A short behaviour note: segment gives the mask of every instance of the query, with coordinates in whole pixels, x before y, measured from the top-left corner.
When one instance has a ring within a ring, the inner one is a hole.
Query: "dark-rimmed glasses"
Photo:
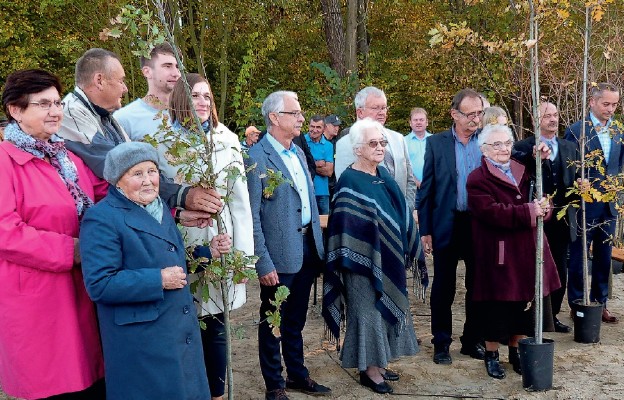
[[[304,114],[302,111],[281,111],[277,113],[284,114],[288,114],[293,116],[296,118],[298,118],[305,115]]]
[[[471,121],[478,117],[481,118],[483,117],[484,113],[484,111],[483,110],[475,112],[467,113],[467,114],[458,109],[456,109],[457,112],[465,117],[469,120]]]

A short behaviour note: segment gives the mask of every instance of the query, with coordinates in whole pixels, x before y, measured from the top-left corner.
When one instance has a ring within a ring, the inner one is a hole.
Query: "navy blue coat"
[[[111,186],[106,197],[87,212],[83,220],[80,235],[80,245],[85,285],[88,293],[97,306],[104,353],[107,400],[158,399],[211,399],[204,363],[199,327],[189,287],[176,290],[163,290],[160,269],[171,266],[180,266],[186,270],[185,252],[182,238],[169,211],[165,206],[161,225],[142,208],[126,198]]]
[[[424,159],[423,178],[419,191],[417,208],[419,220],[419,227],[421,236],[432,235],[433,248],[440,249],[450,245],[454,222],[454,213],[457,203],[457,179],[455,147],[452,131],[448,130],[428,137]]]
[[[598,168],[591,166],[587,168],[586,177],[593,185],[599,188],[599,183],[605,179],[605,175],[616,175],[621,172],[624,165],[623,135],[616,126],[612,125],[611,132],[612,138],[608,166],[603,159],[602,166],[605,172],[604,176]],[[615,207],[615,202],[611,202],[607,204],[599,202],[586,203],[586,210],[587,218],[617,217],[618,213]],[[589,115],[584,122],[586,127],[585,130],[586,137],[585,154],[597,150],[602,151],[602,147],[597,133],[592,124]],[[578,150],[581,135],[582,125],[582,121],[577,121],[566,129],[564,138],[575,143]]]

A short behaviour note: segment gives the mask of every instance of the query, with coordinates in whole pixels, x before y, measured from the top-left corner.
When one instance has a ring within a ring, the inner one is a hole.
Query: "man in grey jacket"
[[[304,363],[302,330],[305,324],[311,287],[324,255],[319,218],[313,185],[302,150],[292,142],[299,135],[304,120],[297,96],[294,92],[279,91],[271,94],[263,102],[262,111],[269,132],[257,144],[251,147],[245,160],[247,167],[255,166],[248,174],[247,181],[253,219],[255,255],[259,257],[256,267],[260,283],[260,324],[258,330],[260,367],[266,384],[266,400],[288,400],[285,388],[313,395],[325,395],[331,393],[330,389],[312,380]],[[275,337],[266,319],[266,312],[275,310],[271,303],[280,284],[290,289],[290,295],[281,308],[281,340]],[[280,173],[287,180],[275,186],[274,173]],[[282,378],[281,349],[287,372],[287,381]]]
[[[104,160],[110,149],[130,139],[120,124],[115,119],[111,113],[120,108],[122,99],[127,90],[124,70],[119,58],[115,53],[99,48],[94,48],[86,51],[77,61],[75,72],[75,89],[64,98],[64,117],[58,135],[64,139],[66,147],[81,158],[97,176],[103,177]],[[186,226],[194,226],[194,222],[189,222],[189,218],[198,223],[208,217],[207,213],[214,214],[222,208],[221,196],[215,191],[175,184],[161,175],[160,195],[171,208],[187,209],[178,215]]]
[[[413,174],[407,147],[402,134],[386,128],[385,135],[388,142],[383,163],[381,165],[385,167],[398,184],[405,197],[408,204],[413,211],[415,203],[417,184]],[[370,86],[359,91],[354,100],[356,111],[357,119],[371,118],[385,125],[388,111],[387,100],[384,92],[376,87]],[[342,173],[355,159],[350,141],[351,139],[347,128],[342,133],[336,144],[335,165],[335,174],[337,180]]]

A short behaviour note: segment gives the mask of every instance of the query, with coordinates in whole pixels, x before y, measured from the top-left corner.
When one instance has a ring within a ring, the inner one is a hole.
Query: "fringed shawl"
[[[376,294],[376,307],[384,319],[395,326],[397,335],[405,328],[406,318],[409,308],[406,278],[406,269],[416,260],[419,249],[418,233],[402,192],[397,184],[383,167],[377,167],[377,177],[349,168],[342,174],[337,184],[327,230],[328,239],[326,268],[324,274],[322,314],[333,337],[339,338],[343,296],[345,292],[340,272],[347,271],[369,277],[372,286]]]

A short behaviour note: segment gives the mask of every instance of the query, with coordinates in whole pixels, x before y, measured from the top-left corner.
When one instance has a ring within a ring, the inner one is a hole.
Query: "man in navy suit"
[[[256,268],[260,283],[260,322],[258,330],[260,366],[266,387],[266,400],[288,400],[285,388],[315,395],[325,395],[331,393],[330,389],[312,380],[304,363],[302,331],[305,325],[311,287],[324,255],[319,217],[312,180],[307,170],[305,157],[301,148],[293,144],[293,139],[299,135],[305,120],[295,92],[280,91],[269,95],[263,102],[262,113],[267,126],[268,133],[248,151],[249,158],[244,161],[249,166],[256,166],[248,173],[247,181],[253,218],[255,254],[258,258]],[[276,310],[270,303],[280,285],[287,286],[291,293],[281,308],[281,338],[275,338],[266,319],[266,312]],[[280,172],[287,181],[271,189],[272,174]],[[280,342],[288,379],[283,380],[280,348]]]
[[[598,166],[587,165],[586,176],[592,186],[602,191],[600,184],[609,176],[615,176],[622,171],[624,154],[622,142],[622,135],[612,118],[619,103],[620,95],[619,88],[609,83],[599,83],[591,88],[590,109],[589,115],[582,121],[577,121],[565,130],[565,138],[580,146],[583,123],[585,127],[585,155],[596,150],[603,158]],[[602,320],[607,323],[617,323],[619,319],[606,308],[608,292],[608,282],[611,266],[612,238],[614,234],[617,214],[614,202],[595,202],[586,202],[587,245],[593,244],[592,249],[593,256],[590,301],[604,304]],[[583,298],[582,260],[583,247],[580,235],[570,244],[570,260],[568,282],[568,302],[572,306],[574,301]],[[577,216],[579,226],[581,226],[580,211]]]
[[[481,152],[476,142],[483,113],[483,102],[478,93],[471,89],[463,89],[454,96],[450,113],[454,123],[450,130],[428,137],[426,147],[423,174],[417,206],[423,248],[426,253],[434,255],[434,275],[431,293],[431,326],[433,337],[434,351],[433,362],[440,364],[451,364],[452,360],[449,349],[452,339],[452,316],[451,307],[454,300],[456,288],[456,271],[459,258],[463,259],[466,267],[465,284],[466,288],[465,309],[466,318],[461,339],[462,344],[461,353],[477,359],[483,359],[485,350],[481,343],[481,336],[477,325],[472,295],[474,265],[471,220],[467,206],[466,180],[469,174],[481,164]]]
[[[572,187],[576,178],[576,163],[578,159],[578,153],[573,143],[558,138],[559,122],[559,115],[556,105],[549,102],[543,102],[539,108],[539,116],[540,141],[548,146],[551,150],[550,156],[542,162],[542,171],[543,193],[552,196],[552,201],[556,212],[567,204],[570,200],[566,195],[568,188]],[[572,329],[558,320],[557,315],[560,311],[566,288],[568,261],[567,262],[569,244],[576,236],[576,215],[574,207],[569,207],[566,216],[560,219],[554,218],[544,222],[544,230],[557,268],[560,281],[562,286],[551,294],[552,309],[554,320],[555,332],[569,333]],[[514,144],[514,149],[522,153],[532,153],[536,142],[535,135]]]

